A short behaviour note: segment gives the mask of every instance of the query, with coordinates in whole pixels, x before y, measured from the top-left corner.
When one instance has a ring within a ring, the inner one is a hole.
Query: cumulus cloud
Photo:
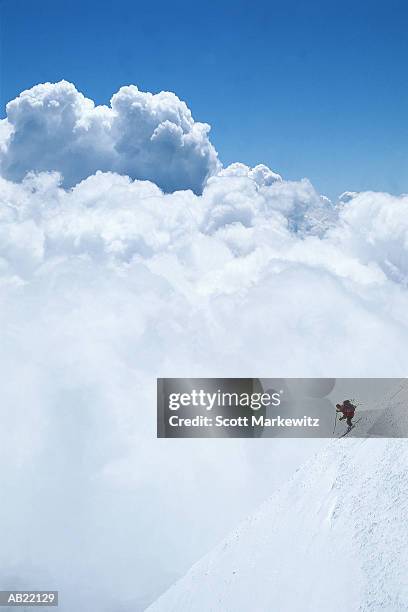
[[[71,186],[97,171],[114,171],[135,178],[152,180],[164,190],[191,189],[199,194],[206,179],[217,170],[219,164],[216,152],[208,138],[209,125],[194,121],[189,108],[172,92],[161,92],[154,95],[148,92],[142,92],[134,85],[121,88],[112,98],[110,107],[98,106],[78,92],[73,84],[62,81],[55,84],[48,83],[36,86],[23,92],[6,106],[7,118],[0,123],[0,166],[2,175],[13,180],[21,180],[28,171],[58,171],[62,174],[65,186]]]
[[[8,122],[2,124],[2,177],[0,181],[0,403],[2,426],[0,433],[0,483],[5,497],[0,509],[0,525],[8,525],[0,551],[0,572],[7,584],[62,589],[61,610],[140,610],[289,473],[317,442],[286,440],[281,444],[245,441],[155,440],[155,377],[160,376],[404,376],[408,354],[408,241],[408,196],[350,192],[335,205],[319,194],[307,179],[289,182],[262,164],[252,168],[239,163],[220,169],[203,127],[194,123],[185,106],[170,94],[142,94],[134,88],[121,89],[111,108],[96,107],[67,83],[34,87],[8,106]],[[174,144],[174,171],[155,162]],[[195,189],[173,190],[165,178]]]

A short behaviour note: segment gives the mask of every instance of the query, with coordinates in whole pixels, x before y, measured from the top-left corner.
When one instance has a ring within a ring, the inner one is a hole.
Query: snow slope
[[[350,439],[332,440],[325,449],[298,471],[290,481],[212,551],[192,567],[186,575],[147,609],[152,612],[399,612],[408,610],[408,439]],[[391,427],[404,420],[408,403],[408,384],[404,383],[385,398],[378,417]],[[280,468],[271,464],[271,470]]]
[[[348,435],[350,437],[408,437],[408,383],[407,379],[402,379],[370,410],[362,410],[358,409],[354,421],[356,425]],[[336,436],[340,436],[346,429],[346,423],[337,422]]]

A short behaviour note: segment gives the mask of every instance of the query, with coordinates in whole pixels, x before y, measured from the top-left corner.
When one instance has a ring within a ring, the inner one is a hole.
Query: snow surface
[[[408,610],[408,441],[404,439],[345,439],[331,441],[325,449],[295,473],[291,480],[212,551],[192,567],[188,573],[148,608],[148,612],[318,612],[399,612]],[[408,382],[404,381],[385,397],[375,418],[393,429],[399,422],[407,426]],[[378,429],[371,415],[366,424],[378,436]],[[400,429],[400,436],[408,432]],[[271,470],[280,468],[271,464]]]

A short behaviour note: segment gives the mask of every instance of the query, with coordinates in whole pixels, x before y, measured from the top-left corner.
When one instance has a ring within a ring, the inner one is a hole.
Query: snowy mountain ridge
[[[325,449],[299,469],[289,481],[212,551],[195,564],[186,575],[148,608],[148,612],[245,612],[252,610],[259,612],[403,612],[408,610],[408,583],[405,576],[408,563],[408,442],[404,439],[345,439],[331,441]],[[382,401],[383,410],[367,422],[374,436],[378,435],[378,419],[391,428],[407,423],[408,384],[406,380]]]

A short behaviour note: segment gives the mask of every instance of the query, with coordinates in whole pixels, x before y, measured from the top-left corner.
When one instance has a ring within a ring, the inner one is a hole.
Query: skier
[[[344,415],[338,419],[341,420],[347,419],[347,423],[349,430],[353,427],[352,420],[355,414],[355,407],[350,400],[344,400],[343,404],[336,404],[336,412],[340,412]]]

